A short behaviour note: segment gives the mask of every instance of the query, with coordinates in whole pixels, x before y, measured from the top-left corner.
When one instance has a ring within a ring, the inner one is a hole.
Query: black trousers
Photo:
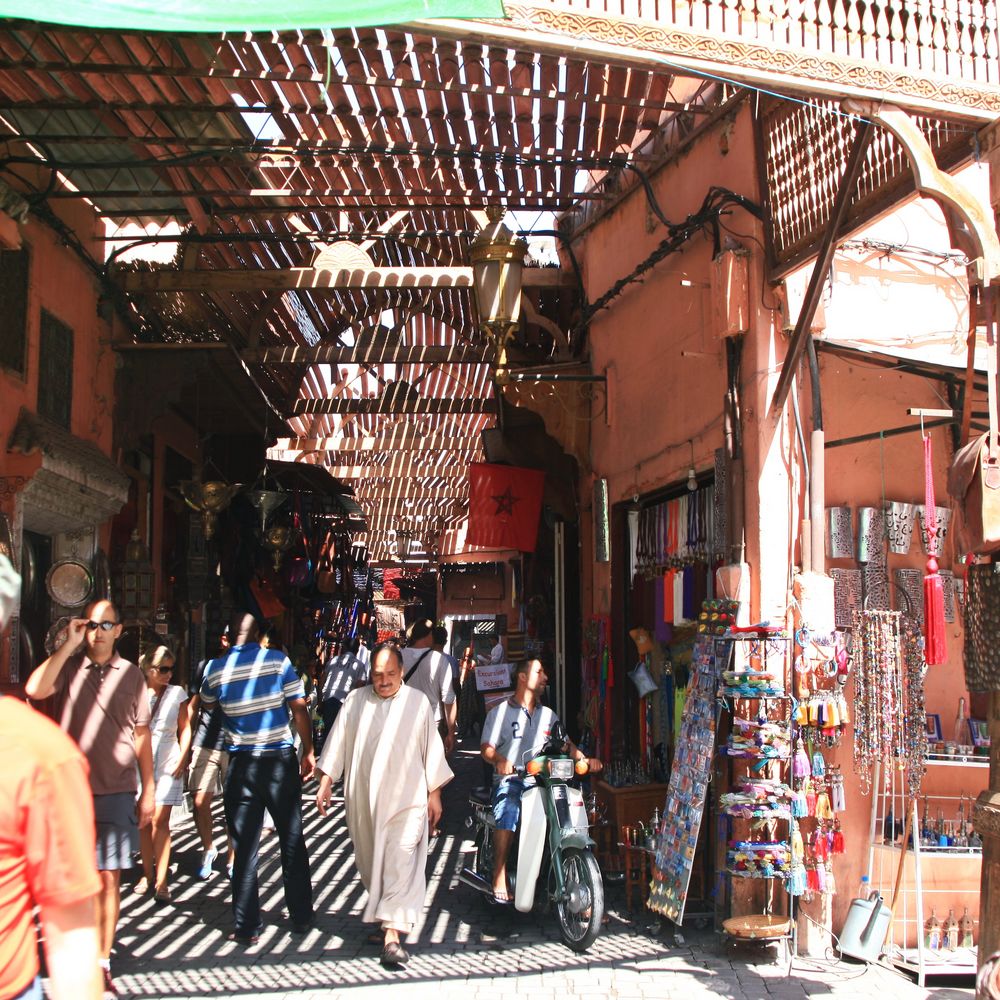
[[[324,740],[327,738],[332,730],[335,719],[343,703],[335,698],[330,698],[321,702],[320,709],[324,725]]]
[[[232,888],[235,929],[238,934],[248,935],[258,933],[261,927],[257,866],[259,844],[265,808],[273,817],[280,846],[285,899],[291,920],[296,923],[310,922],[313,916],[312,893],[309,863],[302,822],[302,786],[297,755],[293,748],[279,751],[268,751],[258,757],[253,750],[231,752],[224,791],[225,813],[235,851]]]

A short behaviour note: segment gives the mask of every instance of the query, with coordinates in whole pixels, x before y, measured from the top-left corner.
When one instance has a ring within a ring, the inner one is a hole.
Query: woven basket
[[[787,916],[774,915],[755,914],[730,918],[723,922],[723,928],[726,934],[733,938],[752,940],[769,940],[783,937],[790,933],[792,925],[791,921]]]

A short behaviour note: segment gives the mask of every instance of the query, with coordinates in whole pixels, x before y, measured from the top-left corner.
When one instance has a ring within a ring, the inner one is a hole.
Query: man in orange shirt
[[[0,697],[0,1000],[42,998],[33,911],[38,906],[50,982],[50,995],[56,1000],[98,1000],[103,996],[95,902],[101,884],[95,867],[93,810],[85,760],[73,741],[52,722],[12,697]],[[15,601],[19,580],[6,557],[0,554],[0,629],[4,623],[6,609]]]

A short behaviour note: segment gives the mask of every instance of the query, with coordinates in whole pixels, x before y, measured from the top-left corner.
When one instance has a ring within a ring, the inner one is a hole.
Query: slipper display
[[[383,948],[381,958],[382,964],[387,966],[402,965],[406,964],[409,960],[409,954],[401,944],[397,942],[391,942]]]

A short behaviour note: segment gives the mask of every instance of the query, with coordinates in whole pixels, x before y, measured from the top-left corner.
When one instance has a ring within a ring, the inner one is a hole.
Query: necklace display
[[[867,610],[854,613],[854,631],[861,648],[855,655],[854,766],[866,795],[870,792],[873,767],[878,762],[894,762],[904,775],[904,782],[912,795],[920,786],[924,771],[926,752],[926,732],[922,677],[923,667],[922,640],[909,622],[904,623],[900,612]]]

